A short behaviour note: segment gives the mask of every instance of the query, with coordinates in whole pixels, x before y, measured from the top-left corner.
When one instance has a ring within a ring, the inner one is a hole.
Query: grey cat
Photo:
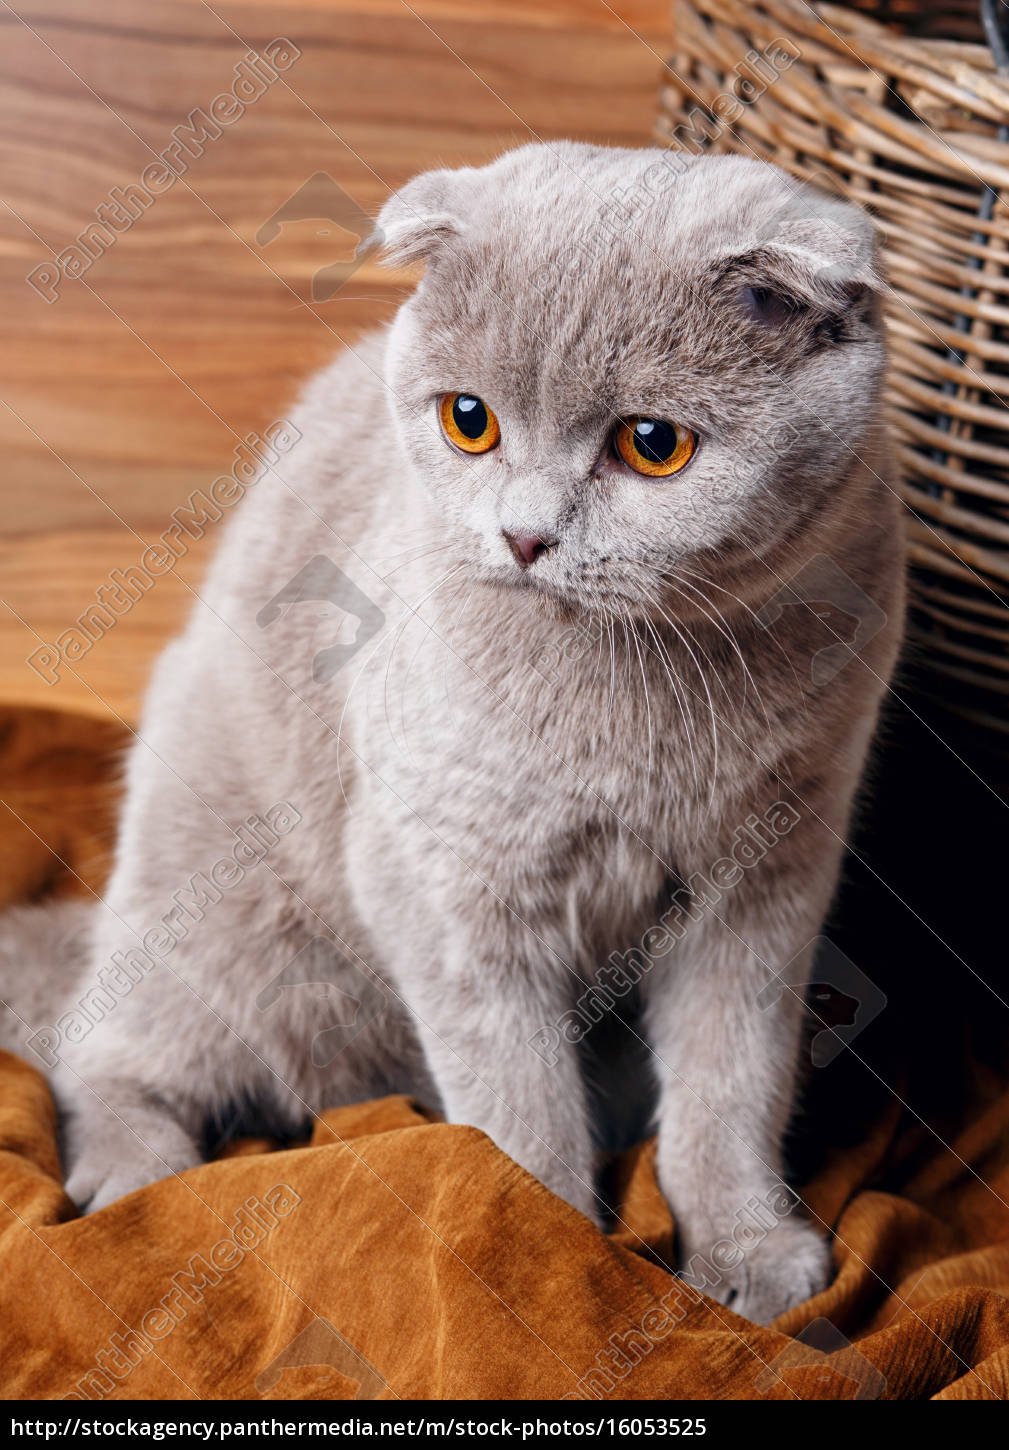
[[[68,1193],[90,1209],[202,1159],[206,1125],[243,1103],[285,1133],[323,1107],[402,1090],[479,1129],[577,1211],[607,1222],[596,1180],[598,1148],[656,1124],[659,1183],[674,1211],[683,1264],[729,1240],[747,1203],[782,1194],[782,1140],[795,1098],[809,963],[834,891],[849,814],[903,627],[903,557],[894,465],[879,416],[885,358],[873,226],[857,209],[801,191],[783,172],[758,162],[561,144],[523,147],[482,168],[425,173],[391,198],[378,219],[391,261],[425,263],[424,279],[388,328],[341,356],[310,383],[292,420],[301,440],[247,489],[186,628],[158,662],[131,757],[114,871],[101,905],[9,916],[2,937],[9,1040],[48,1064],[64,1120]],[[738,1255],[723,1248],[716,1297],[761,1321],[825,1287],[830,1261],[826,1233],[797,1210]]]

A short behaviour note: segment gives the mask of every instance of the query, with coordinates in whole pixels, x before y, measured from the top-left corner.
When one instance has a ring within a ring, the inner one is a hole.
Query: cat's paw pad
[[[704,1284],[704,1291],[737,1314],[756,1323],[767,1324],[790,1308],[816,1295],[826,1287],[831,1275],[831,1259],[829,1246],[821,1231],[803,1219],[792,1218],[777,1223],[760,1242],[743,1251],[742,1256],[732,1267],[720,1270],[720,1282],[713,1286]]]

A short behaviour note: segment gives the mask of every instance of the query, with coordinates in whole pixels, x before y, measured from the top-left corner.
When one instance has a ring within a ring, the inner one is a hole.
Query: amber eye
[[[495,413],[478,397],[464,393],[449,393],[442,397],[439,407],[440,418],[443,430],[448,440],[459,449],[470,454],[486,453],[496,446],[500,439],[500,429]]]
[[[638,473],[653,477],[667,477],[680,471],[692,457],[696,446],[696,435],[688,429],[665,421],[647,418],[632,418],[619,422],[614,434],[614,447],[624,462]]]

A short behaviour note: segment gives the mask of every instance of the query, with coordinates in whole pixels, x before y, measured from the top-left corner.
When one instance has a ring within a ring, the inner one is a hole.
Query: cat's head
[[[680,567],[763,554],[822,513],[836,508],[876,419],[884,357],[874,228],[864,212],[799,185],[777,168],[747,159],[557,143],[524,147],[483,168],[426,172],[390,199],[378,219],[390,260],[425,263],[425,278],[398,315],[390,336],[387,369],[389,402],[406,457],[480,578],[537,590],[577,607],[647,614]]]

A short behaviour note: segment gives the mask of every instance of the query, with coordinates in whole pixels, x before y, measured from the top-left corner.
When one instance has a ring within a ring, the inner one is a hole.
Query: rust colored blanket
[[[1009,1089],[999,1067],[970,1065],[967,1093],[946,1118],[925,1124],[890,1091],[852,1093],[843,1074],[831,1088],[835,1122],[845,1121],[801,1188],[810,1209],[834,1228],[837,1277],[827,1292],[762,1329],[678,1284],[665,1267],[674,1228],[656,1187],[647,1145],[613,1167],[624,1226],[607,1237],[533,1180],[475,1130],[443,1124],[409,1101],[393,1099],[328,1112],[306,1147],[273,1152],[266,1143],[243,1143],[215,1162],[152,1186],[82,1220],[63,1192],[52,1101],[43,1077],[23,1061],[0,1055],[0,1393],[12,1397],[405,1398],[869,1398],[878,1397],[1005,1398],[1009,1387]],[[0,824],[0,864],[5,901],[97,887],[107,858],[119,728],[55,713],[0,714],[0,777],[7,809]],[[945,1056],[968,1050],[950,1024]]]

